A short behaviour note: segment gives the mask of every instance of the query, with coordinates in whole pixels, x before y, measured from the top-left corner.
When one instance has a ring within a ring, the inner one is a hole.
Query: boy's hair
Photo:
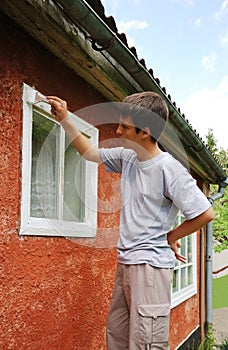
[[[137,93],[125,97],[121,106],[121,110],[120,112],[122,117],[130,116],[136,128],[136,132],[139,133],[139,131],[146,127],[148,127],[150,131],[152,141],[157,142],[161,135],[165,127],[168,120],[169,111],[167,106],[164,100],[157,93],[150,91],[145,92]]]

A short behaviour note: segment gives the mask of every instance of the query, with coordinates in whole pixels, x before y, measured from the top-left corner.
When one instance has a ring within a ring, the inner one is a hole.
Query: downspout
[[[212,265],[213,243],[213,222],[211,221],[207,224],[206,229],[206,322],[205,326],[207,335],[208,329],[212,324],[213,322],[213,316],[212,295],[212,282],[213,278],[212,269]],[[219,191],[213,195],[209,197],[208,198],[208,199],[213,206],[214,201],[219,199],[223,197],[224,195],[225,189],[228,184],[228,177],[220,184],[219,189]]]

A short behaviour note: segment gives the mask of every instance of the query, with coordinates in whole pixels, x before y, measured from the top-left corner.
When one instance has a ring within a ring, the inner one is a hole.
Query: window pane
[[[186,256],[186,238],[182,238],[180,242],[181,244],[181,254],[184,256]]]
[[[192,236],[190,235],[188,236],[187,237],[187,241],[188,257],[188,262],[191,263],[192,261]]]
[[[186,268],[181,268],[181,289],[187,286],[186,273]]]
[[[184,216],[182,214],[181,216],[181,222],[182,224],[185,220]]]
[[[58,188],[57,183],[58,166],[57,151],[59,135],[59,128],[55,123],[36,112],[33,112],[32,148],[32,158],[31,181],[31,189],[30,214],[32,217],[47,218],[57,218],[57,192]]]
[[[193,282],[193,270],[192,266],[189,266],[188,269],[188,285],[191,285]]]
[[[84,200],[85,178],[85,162],[77,152],[73,146],[69,145],[66,149],[65,153],[64,176],[64,198],[63,219],[70,221],[84,221]]]
[[[173,273],[172,289],[173,292],[176,292],[178,289],[178,280],[179,270],[174,270]]]
[[[179,224],[179,215],[177,215],[174,222],[173,226],[174,228],[178,226]]]

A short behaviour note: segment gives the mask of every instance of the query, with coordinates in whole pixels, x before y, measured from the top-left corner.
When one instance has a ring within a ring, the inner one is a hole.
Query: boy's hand
[[[58,122],[62,122],[66,117],[68,117],[67,103],[58,97],[54,96],[46,96],[46,97],[48,101],[51,106],[51,112],[55,117]]]
[[[187,259],[187,258],[179,253],[179,248],[181,248],[181,243],[180,245],[179,241],[169,242],[169,239],[168,242],[171,248],[174,252],[177,260],[182,261],[180,262],[186,263]]]

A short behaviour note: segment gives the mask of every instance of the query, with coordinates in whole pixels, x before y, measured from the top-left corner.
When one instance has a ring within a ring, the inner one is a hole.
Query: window
[[[185,237],[180,240],[181,246],[181,254],[187,257],[187,262],[185,263],[178,261],[176,263],[173,274],[172,291],[172,307],[174,307],[192,296],[197,293],[196,265],[196,232],[190,235]],[[174,226],[180,225],[184,220],[183,215],[179,212]]]
[[[96,232],[97,218],[97,164],[85,161],[71,144],[64,130],[61,126],[53,117],[50,113],[50,106],[47,102],[41,101],[43,96],[24,83],[23,90],[23,135],[22,158],[22,183],[21,216],[21,224],[20,235],[46,235],[78,237],[94,237]],[[69,116],[84,135],[88,137],[93,145],[98,144],[98,130],[73,114],[69,112]]]

